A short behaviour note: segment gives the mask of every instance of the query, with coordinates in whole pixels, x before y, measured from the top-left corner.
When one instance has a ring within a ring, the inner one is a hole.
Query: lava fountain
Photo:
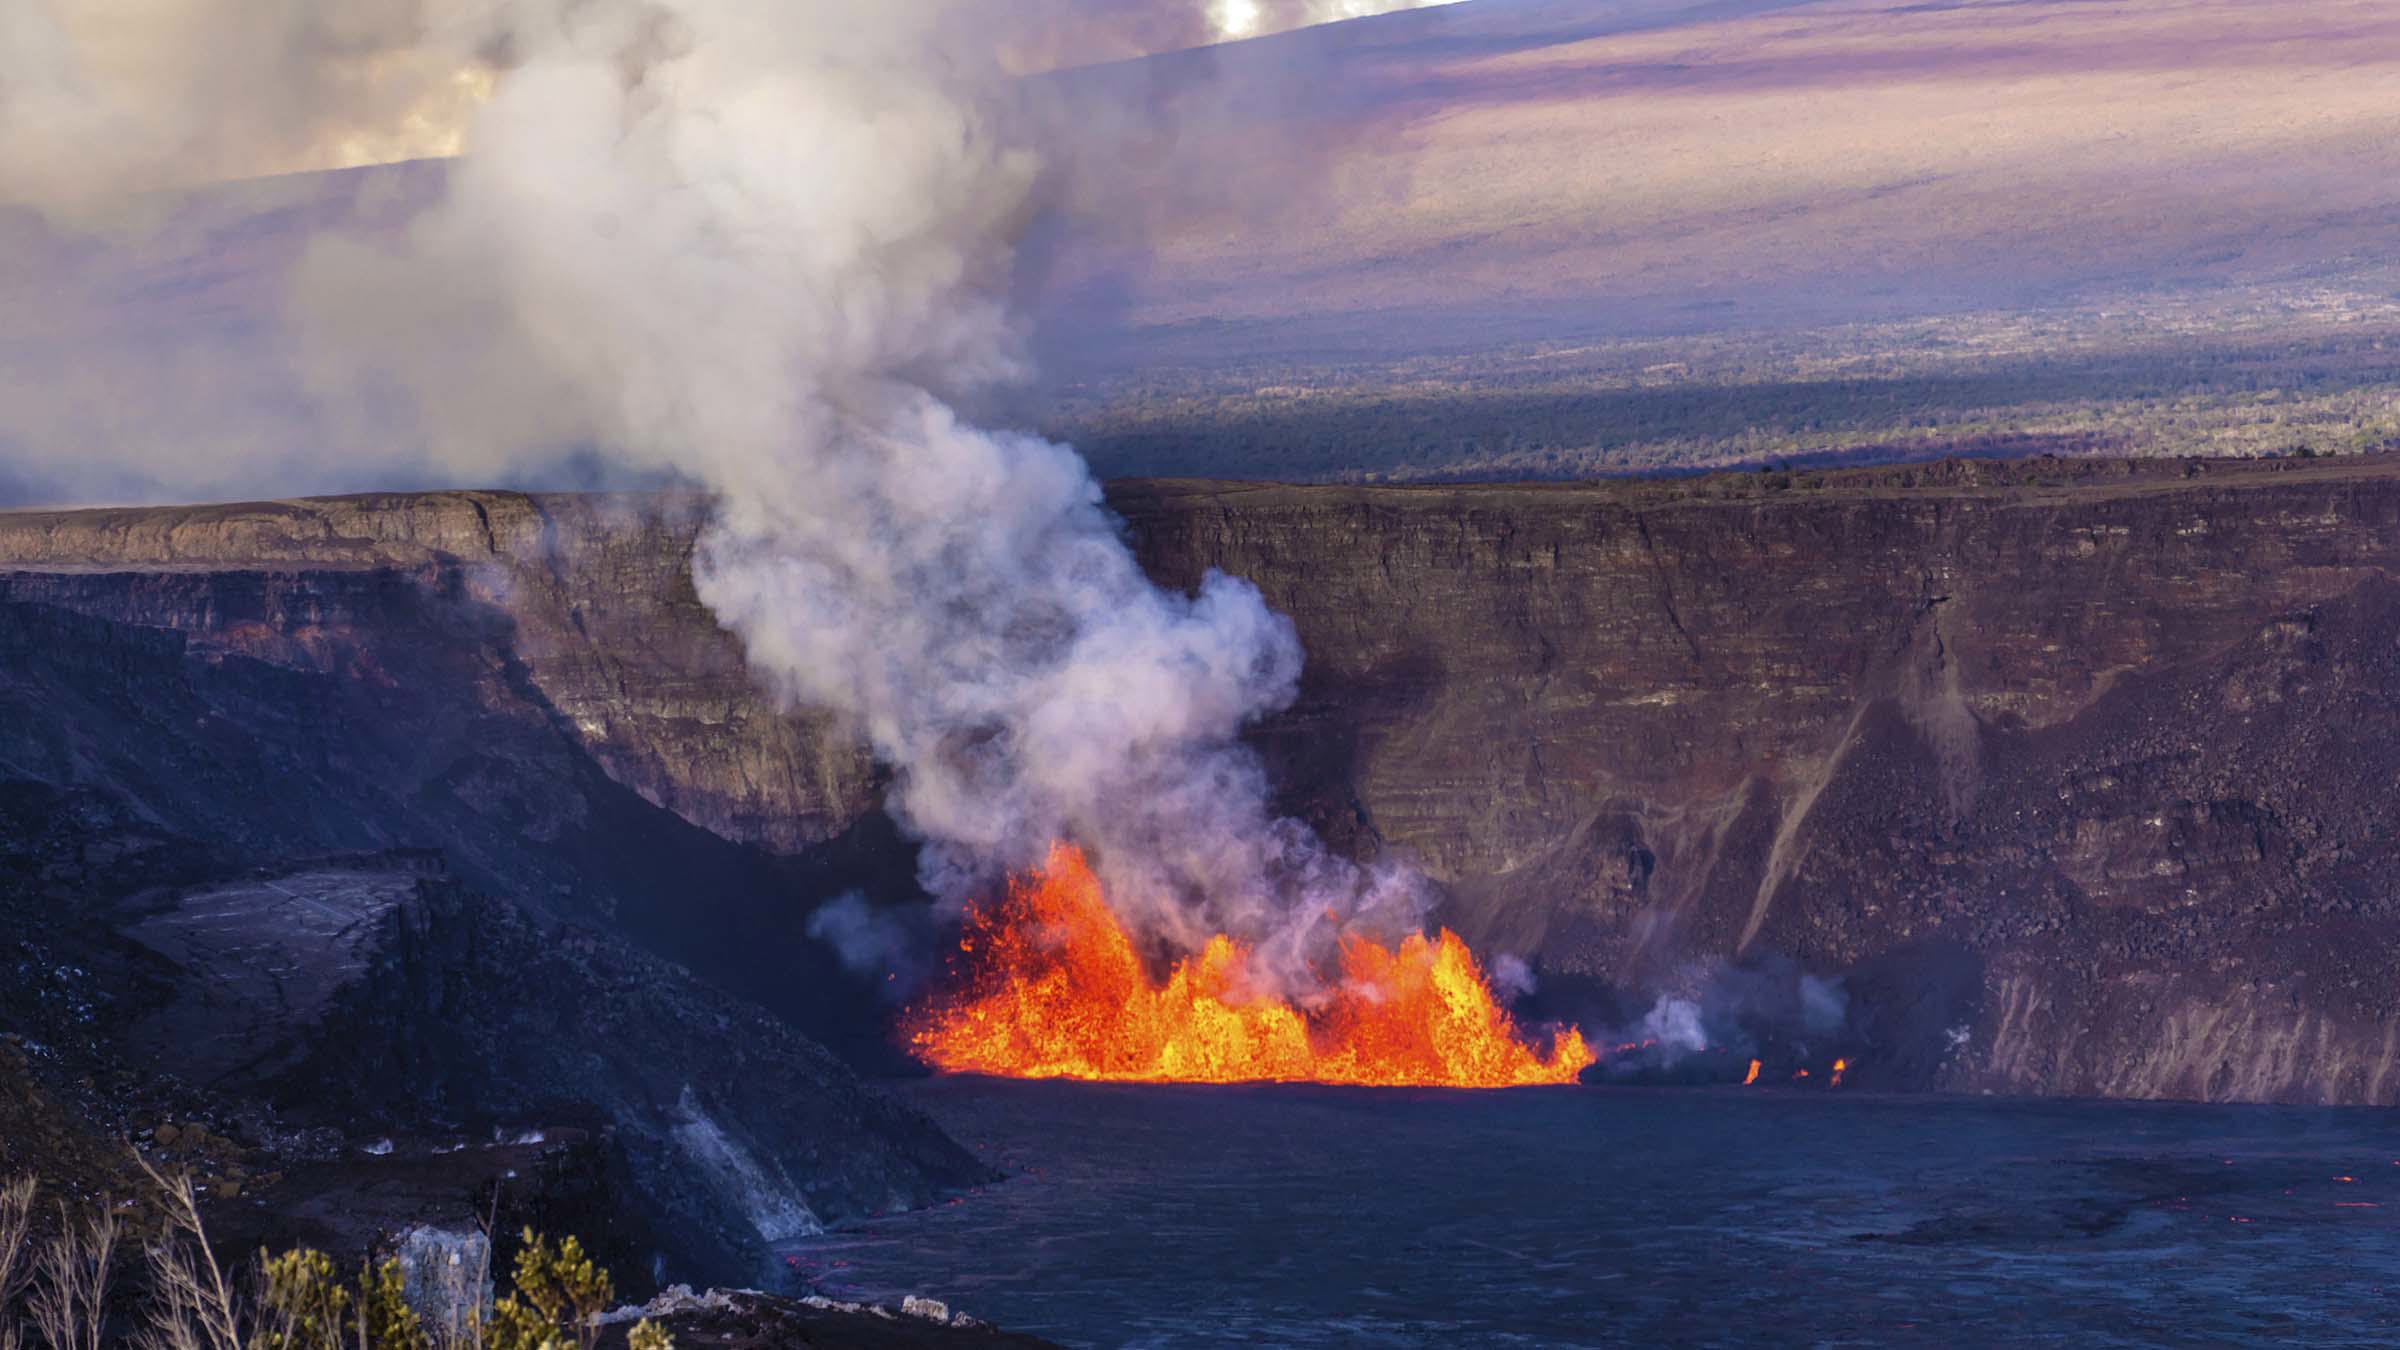
[[[918,1053],[939,1069],[1010,1077],[1205,1083],[1300,1081],[1354,1085],[1489,1088],[1571,1083],[1596,1057],[1577,1029],[1559,1031],[1546,1054],[1537,1051],[1498,1003],[1467,944],[1446,929],[1432,939],[1413,933],[1393,948],[1355,935],[1341,942],[1339,978],[1306,1008],[1251,986],[1248,949],[1220,934],[1155,982],[1080,851],[1061,844],[1038,872],[1013,880],[1001,901],[971,910],[962,943],[962,987],[911,1014],[908,1031]]]

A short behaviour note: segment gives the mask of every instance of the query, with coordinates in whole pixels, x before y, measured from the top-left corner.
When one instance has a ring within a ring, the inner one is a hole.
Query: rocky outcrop
[[[409,1121],[422,1127],[477,1127],[579,1110],[606,1122],[667,1251],[698,1254],[704,1271],[744,1270],[753,1284],[774,1279],[767,1247],[844,1222],[929,1204],[947,1189],[988,1180],[992,1174],[918,1112],[864,1087],[824,1048],[754,1005],[714,990],[685,971],[597,930],[539,924],[522,911],[450,884],[421,883],[416,903],[396,914],[381,935],[374,965],[306,1035],[307,1056],[273,1081],[271,1095],[291,1114]]]
[[[423,856],[328,859],[142,899],[123,932],[170,967],[166,998],[126,1032],[129,1052],[207,1091],[263,1097],[287,1126],[542,1141],[540,1123],[579,1118],[603,1127],[634,1197],[633,1214],[678,1267],[759,1283],[775,1278],[769,1245],[821,1231],[825,1225],[932,1203],[944,1187],[984,1180],[987,1172],[920,1114],[862,1088],[831,1054],[781,1021],[598,929],[538,923],[521,909],[468,891]]]
[[[1376,488],[1129,483],[1110,494],[1154,575],[1185,586],[1213,566],[1252,578],[1297,623],[1311,662],[1300,702],[1256,731],[1293,808],[1353,852],[1407,854],[1447,888],[1447,919],[1483,947],[1528,954],[1550,975],[1645,992],[1706,964],[1786,958],[1850,982],[1865,1083],[2306,1101],[2400,1101],[2393,995],[2370,969],[2400,947],[2393,835],[2379,804],[2398,754],[2400,463],[2370,458],[2260,463],[2035,461],[1592,485]],[[228,507],[0,516],[0,595],[27,625],[105,621],[126,662],[170,632],[198,683],[236,666],[388,723],[407,744],[369,758],[407,825],[374,842],[445,849],[472,880],[534,836],[552,857],[592,858],[635,805],[654,829],[684,828],[810,877],[906,878],[875,818],[872,767],[831,722],[764,702],[688,584],[692,502],[435,494]],[[664,942],[676,927],[644,916],[745,913],[734,886],[692,905],[603,867],[544,863],[543,888],[614,909]],[[0,729],[1,753],[71,783],[80,751]],[[258,703],[218,711],[220,734],[271,740],[275,724]],[[739,926],[748,950],[805,951],[793,927],[710,918]]]
[[[1264,738],[1295,766],[1338,746],[1339,770],[1290,773],[1312,815],[1417,859],[1452,888],[1452,918],[1474,939],[1638,989],[1671,983],[1694,962],[1780,954],[1853,980],[1899,1081],[2024,1091],[2334,1101],[2395,1100],[2394,995],[2357,968],[2358,953],[2393,953],[2400,915],[2378,766],[2395,763],[2400,486],[2387,462],[2164,467],[2038,462],[1640,487],[1399,491],[1158,490],[1126,507],[1156,573],[1181,582],[1212,566],[1254,577],[1298,621],[1313,660],[1306,695]]]
[[[55,526],[10,536],[12,551],[34,538],[93,561],[68,568],[0,571],[0,777],[101,795],[131,838],[145,831],[225,863],[397,848],[435,849],[473,887],[616,928],[814,1030],[854,1035],[863,1058],[881,1044],[846,1015],[874,993],[802,934],[806,899],[864,885],[904,884],[912,869],[860,789],[831,788],[785,761],[768,777],[787,823],[814,811],[811,839],[746,829],[700,782],[763,725],[819,763],[864,759],[856,749],[822,750],[807,718],[779,716],[752,695],[737,661],[706,679],[691,672],[732,651],[702,610],[579,621],[573,610],[628,589],[635,611],[664,603],[628,577],[559,584],[532,504],[515,498],[526,554],[511,564],[491,551],[507,512],[467,497],[416,505],[347,500],[324,508],[206,508],[220,523],[145,530],[102,512],[88,536]],[[658,587],[688,589],[670,527],[661,527]],[[643,710],[676,700],[728,708],[709,717],[650,717]],[[103,880],[60,872],[44,884],[65,901]],[[237,556],[211,565],[191,552],[207,540]],[[401,521],[442,547],[394,541]],[[617,716],[587,711],[614,698],[633,710]],[[617,547],[595,522],[592,554]],[[159,561],[127,566],[111,560],[147,551]],[[328,555],[322,566],[294,561],[313,546]],[[670,788],[643,791],[661,773]]]
[[[997,1350],[1046,1350],[1052,1342],[1002,1331],[933,1300],[911,1297],[899,1308],[834,1300],[819,1296],[787,1298],[750,1291],[713,1290],[701,1295],[680,1287],[668,1291],[644,1306],[630,1306],[605,1315],[600,1344],[611,1349],[626,1343],[624,1333],[645,1320],[667,1333],[678,1344],[745,1350],[780,1350],[797,1345],[829,1350],[941,1350],[945,1347],[993,1347]]]
[[[506,649],[508,668],[491,673],[517,680],[619,782],[716,833],[795,851],[834,838],[874,803],[872,761],[817,714],[772,710],[754,695],[735,639],[717,626],[694,594],[687,563],[700,509],[695,501],[462,493],[375,495],[291,503],[56,513],[0,513],[0,568],[10,572],[5,594],[184,633],[202,655],[248,657],[315,672],[368,674],[394,651],[394,613],[425,593],[449,602],[449,620],[481,623]]]
[[[244,1141],[172,1161],[202,1167],[213,1201],[235,1202],[230,1236],[359,1254],[391,1224],[472,1224],[492,1213],[550,1213],[615,1254],[629,1290],[659,1274],[754,1283],[776,1276],[767,1247],[814,1225],[923,1203],[990,1174],[919,1115],[861,1086],[850,1068],[795,1028],[794,1013],[855,995],[814,987],[791,894],[810,869],[702,830],[617,784],[527,690],[493,616],[444,582],[391,568],[119,575],[102,606],[0,601],[0,945],[0,1027],[24,1045],[26,1091],[0,1084],[0,1096],[105,1160],[109,1135],[183,1149],[183,1138]],[[727,908],[683,921],[693,935],[769,923],[787,935],[749,969],[781,968],[782,1016],[640,943],[717,896]],[[497,1155],[465,1141],[558,1139],[562,1123],[587,1143]],[[64,1175],[82,1154],[49,1144],[8,1164]]]

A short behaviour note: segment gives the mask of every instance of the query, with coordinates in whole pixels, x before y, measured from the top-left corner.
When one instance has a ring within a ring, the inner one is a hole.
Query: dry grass
[[[208,1243],[193,1184],[188,1176],[170,1175],[145,1159],[140,1164],[163,1198],[166,1221],[165,1231],[147,1250],[151,1282],[151,1302],[140,1342],[150,1350],[242,1350],[243,1318],[232,1287]]]
[[[108,1299],[120,1229],[116,1213],[106,1208],[78,1214],[62,1204],[58,1228],[44,1247],[28,1301],[31,1318],[51,1350],[101,1350],[108,1319]]]
[[[24,1343],[24,1324],[15,1311],[21,1306],[31,1274],[31,1263],[28,1259],[36,1187],[32,1178],[27,1177],[0,1184],[0,1350],[19,1350]]]
[[[106,1200],[80,1208],[59,1204],[54,1225],[44,1226],[34,1177],[0,1182],[0,1350],[94,1350],[124,1342],[149,1350],[524,1350],[593,1349],[614,1292],[609,1279],[571,1237],[557,1244],[526,1232],[510,1292],[487,1304],[489,1264],[467,1274],[469,1315],[429,1329],[403,1298],[403,1272],[396,1259],[365,1267],[348,1280],[323,1253],[305,1249],[262,1255],[253,1266],[238,1273],[227,1270],[211,1246],[191,1179],[136,1159],[157,1195],[142,1215],[157,1218],[155,1234],[143,1244],[143,1279],[124,1282],[137,1297],[119,1298],[120,1244],[126,1232],[119,1205]],[[646,1320],[630,1329],[637,1350],[672,1350],[672,1340]]]

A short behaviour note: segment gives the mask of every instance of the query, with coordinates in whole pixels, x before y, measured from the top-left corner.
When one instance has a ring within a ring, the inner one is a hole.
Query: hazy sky
[[[533,0],[344,0],[337,4],[295,4],[277,0],[145,0],[136,10],[121,0],[18,0],[0,9],[0,199],[78,205],[116,191],[451,155],[466,149],[474,114],[513,60]],[[1018,74],[1253,37],[1454,0],[908,0],[920,23],[956,29],[961,66],[980,55]]]
[[[1013,234],[1009,301],[1041,370],[1073,370],[1070,358],[1198,363],[1242,358],[1253,343],[1388,356],[1529,336],[1759,327],[1957,310],[2104,303],[2109,297],[2268,284],[2335,306],[2346,288],[2390,291],[2400,224],[2400,10],[2377,0],[1911,3],[1907,0],[1480,0],[1192,51],[1228,22],[1210,0],[927,0],[911,37],[961,89],[993,82],[1045,165]],[[443,169],[406,166],[125,199],[129,190],[454,148],[522,47],[529,0],[362,0],[334,7],[159,0],[141,25],[94,26],[107,8],[0,5],[0,192],[44,209],[0,210],[0,500],[244,494],[526,477],[522,456],[447,463],[410,438],[385,406],[325,386],[327,248],[397,239],[446,189]],[[1337,4],[1262,10],[1262,26],[1331,15]],[[395,320],[352,307],[368,336]],[[1145,50],[1182,54],[1094,65]]]
[[[1407,131],[1367,142],[1345,160],[1341,209],[1307,233],[1173,232],[1153,245],[1130,311],[1143,324],[1577,308],[1590,328],[1678,327],[1726,311],[1734,324],[1955,307],[2006,307],[2235,280],[2372,286],[2400,247],[2400,7],[2377,0],[2191,0],[1917,3],[1895,0],[1705,6],[1699,22],[1623,23],[1648,6],[1521,0],[1435,12],[1384,38],[1362,33],[1332,90],[1362,117]]]

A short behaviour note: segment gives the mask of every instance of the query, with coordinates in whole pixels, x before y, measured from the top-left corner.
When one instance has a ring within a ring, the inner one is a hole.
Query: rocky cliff
[[[1311,661],[1300,702],[1256,732],[1295,809],[1351,851],[1405,853],[1447,888],[1446,917],[1482,947],[1527,954],[1550,976],[1639,996],[1708,970],[1784,959],[1847,983],[1863,1081],[1970,1089],[2304,1101],[2400,1101],[2400,996],[2383,976],[2400,944],[2395,836],[2382,809],[2400,739],[2400,461],[2368,458],[2246,464],[2053,461],[1544,487],[1338,488],[1127,482],[1111,492],[1146,563],[1163,583],[1188,586],[1211,566],[1250,577],[1297,623]],[[837,725],[763,702],[688,582],[695,502],[455,493],[231,506],[0,515],[0,605],[23,638],[0,667],[22,684],[25,652],[116,670],[119,647],[167,644],[181,689],[240,678],[244,693],[186,710],[162,687],[148,716],[199,719],[150,748],[122,714],[29,698],[0,748],[9,775],[58,786],[108,778],[186,834],[275,832],[279,847],[438,847],[472,880],[536,892],[554,909],[608,915],[647,944],[805,1022],[856,995],[797,931],[808,903],[848,886],[904,887],[906,851],[877,816],[874,767]]]
[[[223,1138],[204,1163],[233,1232],[275,1242],[322,1241],[347,1255],[399,1223],[469,1224],[494,1212],[556,1215],[610,1247],[629,1290],[661,1277],[757,1284],[781,1274],[769,1245],[824,1224],[926,1203],[991,1174],[922,1116],[875,1093],[797,1025],[848,1031],[869,1063],[881,1040],[854,1012],[866,998],[801,931],[805,897],[856,872],[840,846],[777,852],[704,829],[634,790],[647,765],[622,763],[530,673],[548,655],[533,628],[467,584],[437,511],[401,512],[385,554],[326,543],[318,559],[116,566],[13,572],[0,581],[0,1035],[0,1114],[32,1123],[0,1134],[0,1177],[28,1168],[102,1189],[114,1139]],[[684,696],[651,673],[658,701],[617,717],[677,719]],[[591,1140],[520,1159],[492,1141]],[[710,738],[649,733],[648,745],[694,749]],[[677,661],[709,661],[704,641],[675,649]]]
[[[1476,940],[1634,989],[1675,986],[1700,961],[1787,957],[1848,979],[1883,1081],[2021,1092],[2387,1103],[2400,1096],[2400,999],[2381,977],[2400,938],[2386,797],[2399,750],[2400,482],[2388,461],[2329,467],[2040,462],[1636,487],[1398,491],[1156,490],[1124,505],[1158,573],[1179,582],[1212,565],[1252,576],[1300,623],[1313,663],[1303,702],[1267,734],[1319,820],[1418,859],[1451,887],[1453,919]]]

